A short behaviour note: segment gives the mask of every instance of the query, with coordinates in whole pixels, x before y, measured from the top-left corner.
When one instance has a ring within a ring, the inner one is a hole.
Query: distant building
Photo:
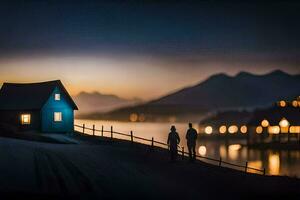
[[[272,126],[279,125],[279,122],[284,118],[286,118],[292,126],[293,125],[300,126],[300,109],[300,99],[298,96],[298,98],[294,100],[289,102],[287,101],[281,101],[276,104],[277,105],[268,108],[256,110],[253,114],[253,117],[249,120],[248,125],[253,126],[259,126],[263,120],[267,120],[268,121],[268,125]]]
[[[76,105],[61,82],[60,80],[46,82],[22,84],[18,83],[4,83],[0,91],[0,123],[8,124],[16,127],[20,130],[34,130],[44,132],[72,132],[74,129],[74,110],[78,110]]]

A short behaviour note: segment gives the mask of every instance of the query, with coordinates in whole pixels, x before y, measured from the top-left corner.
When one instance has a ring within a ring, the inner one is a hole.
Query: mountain
[[[213,111],[228,109],[248,108],[263,107],[271,104],[280,99],[294,97],[300,94],[300,75],[291,75],[279,70],[263,75],[256,75],[245,72],[241,72],[235,76],[229,76],[225,74],[219,74],[212,76],[203,82],[191,87],[186,88],[148,103],[154,105],[193,105],[199,107],[203,107]]]
[[[156,119],[160,119],[170,121],[169,119],[177,119],[194,121],[199,121],[208,113],[212,113],[218,111],[250,109],[269,106],[278,100],[296,97],[300,95],[300,75],[291,75],[279,70],[277,70],[270,73],[262,75],[257,75],[245,72],[241,72],[234,76],[229,76],[225,74],[217,74],[210,77],[206,80],[194,86],[185,88],[152,101],[136,106],[131,106],[115,110],[104,115],[98,115],[97,113],[89,117],[96,118],[122,120],[128,120],[131,113],[143,114],[147,120],[155,121]]]
[[[90,113],[98,112],[101,113],[111,111],[118,108],[126,106],[134,105],[141,102],[141,100],[136,98],[137,99],[126,99],[113,95],[108,95],[102,94],[98,92],[89,93],[85,92],[82,92],[77,95],[72,97],[79,108],[79,111],[75,114],[80,115],[84,115]]]

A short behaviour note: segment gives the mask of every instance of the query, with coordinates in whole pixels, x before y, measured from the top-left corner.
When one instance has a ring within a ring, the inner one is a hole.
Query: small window
[[[59,122],[62,121],[62,112],[54,112],[54,120],[55,122]]]
[[[31,115],[29,114],[21,114],[21,124],[25,125],[26,124],[30,124],[31,120]]]
[[[60,95],[61,94],[57,93],[55,95],[55,100],[58,101],[60,100]]]

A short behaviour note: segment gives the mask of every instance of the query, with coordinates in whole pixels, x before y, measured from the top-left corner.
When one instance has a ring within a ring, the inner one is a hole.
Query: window
[[[29,114],[21,114],[21,124],[25,125],[26,124],[30,124],[31,119],[31,115]]]
[[[54,112],[54,120],[55,122],[59,122],[62,121],[62,112]]]
[[[57,93],[55,95],[55,100],[58,101],[60,100],[60,95],[61,94]]]

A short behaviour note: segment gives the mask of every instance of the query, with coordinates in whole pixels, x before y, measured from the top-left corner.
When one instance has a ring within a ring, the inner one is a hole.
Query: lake
[[[200,155],[217,159],[222,158],[222,160],[232,163],[243,165],[248,161],[248,166],[256,168],[266,168],[266,173],[270,175],[284,175],[300,177],[300,151],[284,151],[260,150],[248,149],[244,140],[222,141],[202,140],[197,140],[197,154]],[[111,121],[89,120],[82,120],[76,119],[74,124],[80,125],[85,124],[86,127],[92,128],[94,123],[97,129],[101,129],[102,124],[104,126],[104,130],[110,130],[110,127],[113,126],[113,130],[119,132],[129,133],[133,131],[134,136],[137,136],[149,139],[153,137],[155,141],[163,142],[166,143],[169,130],[171,125],[175,125],[179,134],[181,139],[180,146],[184,146],[187,152],[185,136],[187,128],[187,123],[171,123],[143,122],[145,123],[137,122],[123,122]],[[130,139],[129,137],[121,136],[115,134],[113,137],[123,139]],[[104,133],[104,136],[110,137],[110,133]],[[88,135],[92,133],[91,131],[87,131]],[[97,136],[102,133],[97,132]],[[144,143],[143,141],[137,141]],[[81,129],[76,129],[77,130],[83,130]],[[207,160],[202,160],[207,162]]]

